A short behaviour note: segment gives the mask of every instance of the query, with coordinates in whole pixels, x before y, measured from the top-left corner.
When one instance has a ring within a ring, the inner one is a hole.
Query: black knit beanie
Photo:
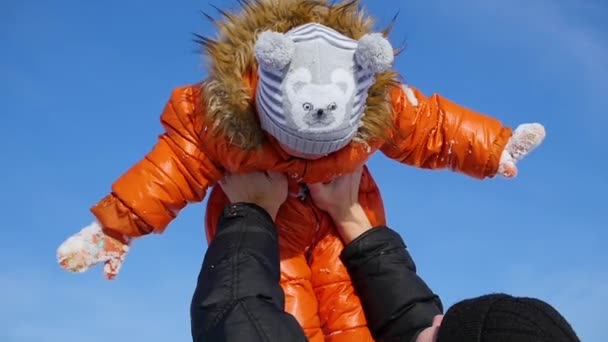
[[[532,298],[518,298],[503,294],[492,294],[462,301],[453,305],[445,314],[438,333],[436,342],[563,342],[580,341],[567,321],[550,305],[540,300]]]

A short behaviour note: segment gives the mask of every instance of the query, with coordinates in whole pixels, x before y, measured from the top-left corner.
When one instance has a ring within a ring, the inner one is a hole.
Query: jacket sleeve
[[[433,317],[442,313],[443,307],[439,298],[416,273],[416,267],[400,235],[386,227],[378,227],[363,234],[346,246],[341,255],[341,259],[347,268],[363,306],[370,330],[377,341],[413,341],[423,329],[432,325]]]
[[[161,122],[165,132],[159,136],[157,144],[148,154],[114,182],[111,193],[90,209],[108,235],[135,237],[151,233],[161,233],[169,223],[187,203],[201,201],[204,197],[209,186],[222,177],[221,172],[201,148],[201,134],[203,127],[202,119],[196,109],[199,93],[196,87],[182,87],[174,91],[161,116]]]
[[[463,107],[437,94],[427,98],[417,89],[403,85],[394,89],[391,94],[394,114],[394,127],[390,139],[381,149],[384,154],[391,158],[412,166],[431,169],[440,169],[447,168],[480,179],[494,176],[497,172],[501,154],[511,135],[511,129],[495,119]]]
[[[269,215],[261,208],[253,204],[237,203],[226,207],[219,219],[217,233],[207,250],[191,305],[191,328],[193,341],[235,341],[306,341],[305,335],[295,318],[284,311],[285,300],[283,291],[279,283],[280,277],[279,246],[277,231]]]

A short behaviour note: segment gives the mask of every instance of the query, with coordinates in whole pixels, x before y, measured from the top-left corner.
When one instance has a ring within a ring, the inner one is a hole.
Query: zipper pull
[[[297,198],[301,200],[302,201],[306,200],[310,192],[306,184],[302,183],[300,183],[299,186],[299,192],[297,196]]]

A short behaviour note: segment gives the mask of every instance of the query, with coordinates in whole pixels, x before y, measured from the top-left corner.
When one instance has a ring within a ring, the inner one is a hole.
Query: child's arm
[[[111,193],[91,208],[97,221],[66,241],[58,250],[58,258],[62,266],[68,270],[80,272],[95,264],[102,262],[106,264],[106,275],[109,279],[116,275],[132,238],[152,233],[161,233],[169,223],[187,203],[200,201],[204,198],[207,188],[223,175],[201,149],[200,136],[202,129],[202,120],[195,111],[196,97],[199,91],[192,87],[184,87],[174,91],[161,116],[161,121],[165,130],[152,150],[145,157],[132,167],[113,184]]]
[[[389,157],[411,166],[433,169],[447,168],[480,179],[493,176],[499,171],[508,178],[516,175],[515,163],[541,143],[545,133],[543,127],[538,124],[528,124],[520,126],[514,133],[496,119],[473,111],[448,100],[436,94],[428,98],[416,89],[406,86],[392,90],[392,97],[395,122],[391,140],[382,147],[382,151]]]

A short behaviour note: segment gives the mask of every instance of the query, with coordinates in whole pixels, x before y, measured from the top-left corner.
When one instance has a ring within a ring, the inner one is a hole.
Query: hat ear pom
[[[355,54],[356,63],[364,69],[369,71],[375,74],[389,70],[392,66],[394,59],[394,54],[393,49],[389,41],[380,33],[365,34],[359,41]]]
[[[284,34],[271,31],[265,31],[260,33],[254,45],[254,54],[259,64],[265,69],[272,71],[282,71],[292,60],[295,50],[295,46],[292,40]]]

